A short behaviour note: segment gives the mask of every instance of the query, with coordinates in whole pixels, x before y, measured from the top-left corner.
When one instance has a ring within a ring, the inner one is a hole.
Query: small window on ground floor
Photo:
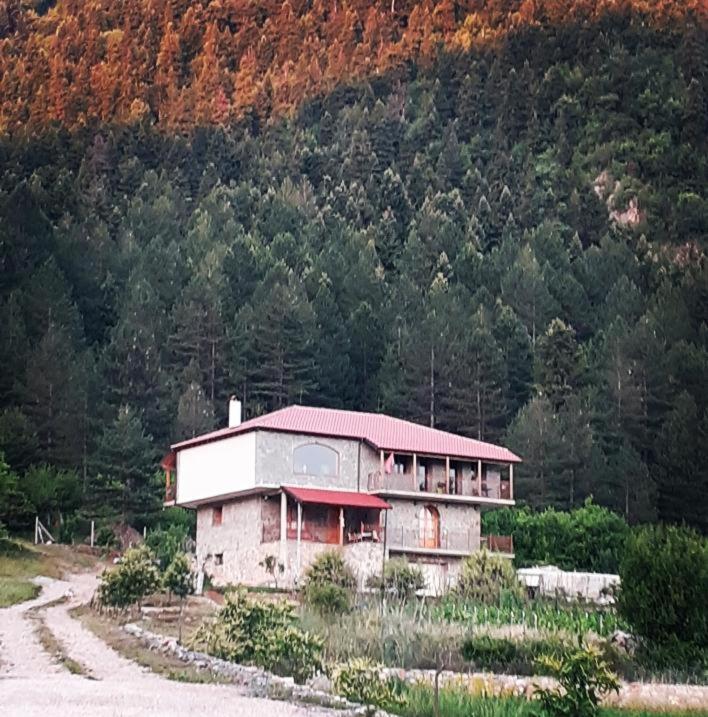
[[[214,565],[219,566],[223,565],[223,553],[218,553],[214,555]]]

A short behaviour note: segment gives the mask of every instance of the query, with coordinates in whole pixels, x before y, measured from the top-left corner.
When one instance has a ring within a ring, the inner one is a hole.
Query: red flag
[[[393,472],[394,460],[394,455],[392,451],[384,463],[384,469],[386,474],[390,474]]]

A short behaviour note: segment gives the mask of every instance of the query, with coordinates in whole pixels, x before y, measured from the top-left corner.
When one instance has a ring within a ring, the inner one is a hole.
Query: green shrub
[[[568,645],[559,638],[527,639],[517,641],[512,639],[495,637],[484,634],[468,637],[464,642],[461,650],[463,658],[473,663],[475,668],[483,670],[521,674],[533,674],[536,661],[543,656],[558,658],[567,651]]]
[[[425,579],[422,572],[418,566],[410,564],[407,560],[400,558],[388,560],[384,566],[383,581],[380,575],[371,575],[367,581],[367,586],[380,591],[383,586],[387,595],[395,599],[405,601],[415,596],[416,592],[425,588]]]
[[[336,665],[332,672],[332,683],[334,691],[338,694],[352,701],[370,705],[374,705],[388,711],[392,711],[401,707],[404,703],[399,683],[391,678],[382,677],[383,666],[367,658],[354,658],[345,663]]]
[[[620,568],[621,587],[618,599],[618,610],[639,635],[652,642],[661,643],[683,642],[702,648],[708,647],[708,611],[705,606],[708,593],[708,542],[692,529],[666,526],[648,526],[635,530],[627,542],[626,552]]]
[[[515,564],[520,567],[543,564],[552,564],[566,570],[614,573],[618,571],[626,540],[629,534],[629,527],[622,517],[603,507],[593,504],[589,499],[582,507],[569,511],[560,511],[550,508],[540,512],[534,512],[527,508],[510,508],[487,512],[483,516],[483,533],[488,534],[512,535],[514,540]]]
[[[473,554],[465,559],[462,563],[455,593],[464,599],[487,604],[498,604],[503,596],[521,597],[523,593],[522,587],[517,577],[516,572],[510,560],[490,553],[486,549]]]
[[[100,605],[125,609],[136,604],[139,606],[144,598],[156,590],[159,586],[159,573],[155,564],[154,557],[146,545],[127,550],[118,566],[112,570],[103,572],[98,590],[98,599]]]
[[[346,564],[340,552],[332,549],[319,555],[308,568],[305,574],[302,592],[304,600],[307,604],[324,613],[342,613],[349,609],[356,584],[356,580],[351,570]]]
[[[95,545],[105,551],[109,551],[118,549],[120,545],[119,541],[113,530],[107,526],[101,526],[96,534],[95,541]]]
[[[558,680],[559,686],[550,688],[537,687],[533,697],[541,704],[543,717],[596,717],[599,713],[600,698],[613,691],[619,693],[619,680],[595,646],[583,646],[581,642],[578,648],[558,657],[545,655],[538,658],[537,665],[545,672]]]
[[[177,554],[187,552],[187,543],[189,539],[189,533],[188,528],[185,524],[179,523],[175,523],[163,528],[158,528],[147,533],[145,542],[154,554],[157,560],[161,571],[165,571]]]
[[[204,623],[197,631],[191,642],[192,646],[224,659],[243,664],[255,665],[282,675],[290,675],[297,681],[304,681],[321,668],[322,640],[304,631],[298,626],[293,607],[284,601],[275,603],[254,601],[242,591],[227,594],[225,604],[213,621]]]

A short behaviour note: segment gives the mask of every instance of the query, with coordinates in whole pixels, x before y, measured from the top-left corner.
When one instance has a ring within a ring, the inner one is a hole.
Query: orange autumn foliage
[[[123,0],[116,4],[98,0],[60,0],[41,17],[15,0],[0,0],[0,130],[37,129],[53,121],[71,127],[93,121],[128,122],[146,116],[163,129],[185,129],[198,124],[224,124],[253,110],[262,117],[293,112],[304,100],[330,91],[339,84],[401,69],[408,61],[430,64],[441,49],[466,51],[493,43],[518,28],[595,21],[607,13],[642,13],[646,22],[668,27],[689,13],[700,23],[708,22],[705,0],[446,0],[398,0],[374,3],[361,0],[294,0],[257,2],[253,0]]]

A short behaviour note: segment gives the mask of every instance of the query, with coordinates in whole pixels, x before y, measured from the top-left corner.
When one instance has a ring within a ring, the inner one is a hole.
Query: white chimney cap
[[[229,406],[228,427],[235,427],[241,425],[241,420],[242,406],[241,401],[234,396],[232,396],[229,401]]]

